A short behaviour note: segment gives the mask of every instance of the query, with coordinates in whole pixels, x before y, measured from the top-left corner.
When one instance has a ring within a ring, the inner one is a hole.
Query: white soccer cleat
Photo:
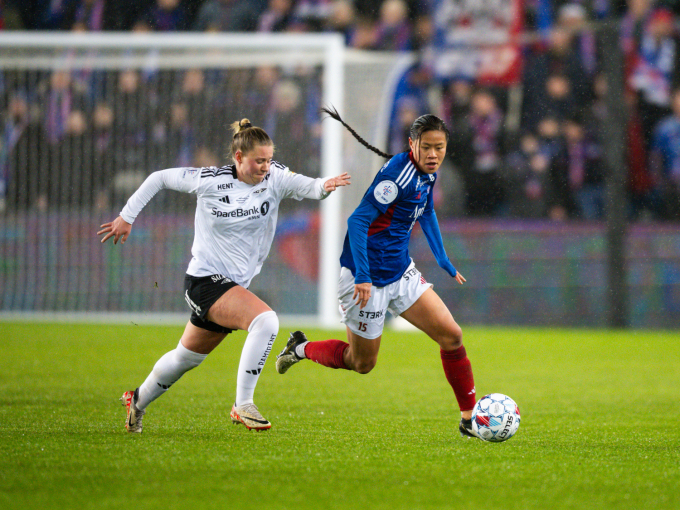
[[[142,421],[145,411],[138,409],[135,403],[138,398],[138,388],[134,391],[126,391],[120,399],[122,403],[127,409],[127,414],[125,427],[129,433],[142,433]]]
[[[276,369],[278,373],[283,374],[293,365],[304,359],[298,356],[296,352],[297,346],[308,341],[304,333],[300,331],[296,331],[291,333],[286,346],[277,357],[276,364]]]
[[[231,410],[230,416],[234,424],[242,423],[248,430],[267,430],[271,428],[271,423],[262,416],[255,404],[245,404],[241,406],[237,406],[234,404]]]

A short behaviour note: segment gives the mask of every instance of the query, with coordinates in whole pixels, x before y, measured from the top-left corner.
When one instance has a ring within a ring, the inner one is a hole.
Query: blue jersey
[[[411,263],[408,248],[411,233],[416,221],[420,222],[429,244],[439,265],[455,277],[456,271],[446,256],[433,206],[432,193],[437,174],[428,174],[420,171],[414,161],[411,153],[402,153],[395,156],[383,166],[366,192],[360,204],[348,220],[348,228],[340,261],[341,265],[349,269],[355,277],[355,283],[371,282],[378,287],[383,287],[399,279]]]

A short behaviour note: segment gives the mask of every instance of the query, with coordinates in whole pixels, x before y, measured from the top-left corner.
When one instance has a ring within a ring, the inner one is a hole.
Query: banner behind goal
[[[86,34],[0,34],[0,112],[5,126],[0,148],[0,313],[7,317],[18,313],[61,314],[65,317],[110,318],[131,314],[154,321],[172,314],[188,314],[182,295],[182,280],[190,257],[195,197],[166,190],[159,193],[141,213],[125,246],[101,245],[96,233],[100,224],[114,220],[130,195],[155,170],[180,166],[220,166],[228,164],[229,123],[246,117],[269,132],[276,146],[275,158],[297,172],[314,177],[351,172],[354,184],[323,201],[283,201],[275,243],[261,274],[255,278],[250,288],[279,313],[331,326],[338,324],[336,288],[339,269],[338,262],[346,219],[382,162],[355,142],[338,122],[320,119],[319,106],[332,105],[370,142],[382,147],[386,144],[391,77],[404,60],[404,56],[347,51],[339,35],[90,35]]]

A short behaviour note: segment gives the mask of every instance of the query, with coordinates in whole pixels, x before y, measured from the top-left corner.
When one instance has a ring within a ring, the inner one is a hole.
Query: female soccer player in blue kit
[[[378,173],[359,205],[350,217],[342,254],[339,287],[340,310],[347,328],[348,343],[338,340],[310,342],[300,330],[292,333],[286,346],[277,358],[276,369],[282,375],[294,364],[306,358],[328,367],[352,370],[364,374],[370,372],[376,364],[386,312],[401,316],[439,344],[442,363],[446,377],[453,389],[462,415],[459,429],[462,436],[472,436],[471,413],[476,401],[475,389],[471,365],[462,342],[462,331],[443,302],[415,266],[407,250],[414,223],[419,222],[439,266],[449,273],[460,285],[467,281],[454,267],[446,255],[433,204],[433,188],[439,168],[445,156],[449,134],[444,121],[431,114],[421,116],[411,125],[409,141],[410,151],[393,156],[382,152],[370,145],[342,120],[337,111],[322,110],[344,125],[364,146],[389,160]]]

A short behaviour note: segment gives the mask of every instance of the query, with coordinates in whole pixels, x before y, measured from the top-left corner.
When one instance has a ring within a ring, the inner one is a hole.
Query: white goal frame
[[[345,48],[343,37],[339,34],[191,34],[187,33],[157,34],[106,33],[91,34],[32,32],[0,33],[0,50],[4,50],[0,60],[1,68],[23,68],[62,69],[81,66],[91,62],[86,56],[66,58],[49,56],[26,59],[19,54],[13,55],[11,50],[18,47],[23,50],[58,49],[103,49],[178,50],[178,55],[172,55],[172,67],[191,67],[220,64],[220,57],[207,51],[197,59],[195,55],[188,58],[180,53],[184,49],[233,50],[225,59],[230,65],[251,63],[246,53],[240,61],[237,51],[245,49],[276,50],[270,54],[271,61],[267,62],[267,53],[258,54],[258,63],[270,63],[274,65],[321,65],[323,69],[323,81],[322,102],[342,111],[344,74]],[[319,252],[318,313],[316,322],[325,327],[338,327],[337,284],[341,240],[341,199],[336,192],[321,202],[321,226]],[[343,172],[341,124],[333,122],[323,122],[322,127],[321,160],[321,175],[325,177],[339,175]],[[105,55],[97,59],[97,66],[103,68],[120,66],[120,56],[109,57]],[[0,318],[30,317],[33,313],[0,313]],[[145,56],[126,57],[128,63],[141,66]],[[37,313],[36,316],[56,318],[66,314]],[[72,314],[75,320],[82,319],[83,313]],[[300,318],[309,324],[311,317]],[[281,49],[285,50],[285,57],[281,57]]]

